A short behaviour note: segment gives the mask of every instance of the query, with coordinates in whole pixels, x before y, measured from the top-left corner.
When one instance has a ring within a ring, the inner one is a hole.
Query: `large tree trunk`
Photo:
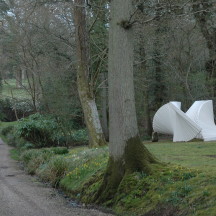
[[[108,75],[109,89],[109,115],[110,137],[109,150],[110,156],[103,182],[96,197],[97,202],[102,202],[111,198],[112,198],[124,176],[136,171],[142,171],[149,174],[151,170],[149,163],[156,161],[142,143],[139,136],[135,107],[133,76],[133,28],[129,20],[133,12],[132,1],[130,0],[113,0],[111,3],[111,19],[109,37],[109,71]]]
[[[95,100],[92,89],[91,91],[88,78],[89,74],[89,62],[88,39],[88,33],[86,27],[86,19],[85,4],[85,0],[75,0],[74,3],[75,4],[74,15],[76,33],[77,49],[77,59],[78,63],[77,74],[77,81],[79,96],[84,114],[85,121],[87,128],[89,136],[89,143],[90,147],[99,146],[105,145],[106,143],[103,133]]]

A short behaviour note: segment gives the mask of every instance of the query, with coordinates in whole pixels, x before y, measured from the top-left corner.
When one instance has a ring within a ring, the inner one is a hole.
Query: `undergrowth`
[[[0,122],[0,133],[4,140],[10,145],[17,148],[26,148],[24,149],[33,148],[42,148],[54,146],[75,146],[87,144],[88,142],[87,130],[83,128],[76,128],[75,124],[73,121],[65,127],[68,129],[63,128],[63,127],[55,117],[51,115],[44,115],[37,113],[29,116],[30,117],[20,119],[19,121],[11,122]]]

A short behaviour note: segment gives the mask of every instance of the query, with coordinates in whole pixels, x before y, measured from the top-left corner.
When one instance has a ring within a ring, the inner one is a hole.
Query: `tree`
[[[102,202],[112,197],[115,193],[120,183],[124,177],[136,171],[143,172],[149,174],[151,171],[150,163],[157,162],[153,156],[141,142],[138,130],[135,106],[134,92],[133,75],[133,22],[132,20],[133,8],[131,0],[113,0],[111,3],[111,19],[109,33],[108,77],[109,87],[109,115],[110,137],[109,149],[110,155],[107,167],[102,184],[96,197],[97,202]]]
[[[154,83],[155,81],[154,87],[152,90],[154,94],[154,111],[156,111],[163,105],[166,100],[166,87],[164,75],[162,65],[163,67],[163,61],[161,47],[162,47],[162,43],[161,39],[162,35],[166,29],[167,27],[164,26],[164,22],[166,24],[164,21],[162,24],[161,19],[161,15],[160,8],[161,6],[158,2],[156,5],[156,11],[155,22],[156,27],[155,34],[155,39],[153,45],[153,60],[155,69],[154,76]]]
[[[90,59],[91,57],[90,63],[91,85],[93,88],[95,93],[96,101],[98,104],[101,123],[102,128],[106,141],[110,140],[109,139],[108,120],[107,110],[108,112],[108,103],[107,80],[107,56],[108,50],[107,46],[108,36],[108,28],[107,28],[109,20],[108,21],[109,13],[108,4],[106,0],[96,0],[93,2],[91,2],[91,7],[89,13],[91,13],[91,17],[88,19],[91,23],[90,28]]]
[[[77,72],[77,81],[79,96],[84,114],[85,121],[89,135],[89,143],[91,147],[96,146],[100,146],[105,145],[106,142],[103,133],[95,100],[93,89],[90,87],[88,78],[89,76],[89,60],[88,35],[86,21],[85,0],[75,0],[74,18],[75,24],[76,33],[77,49],[77,59],[78,63]]]
[[[216,96],[216,39],[215,41],[216,35],[215,21],[215,17],[214,15],[216,7],[215,8],[215,3],[211,1],[207,1],[201,0],[202,1],[194,0],[192,2],[192,3],[194,15],[197,22],[203,35],[203,36],[206,40],[207,47],[209,51],[209,58],[205,65],[206,67],[206,72],[208,73],[207,78],[208,82],[209,80],[211,96],[215,98]]]

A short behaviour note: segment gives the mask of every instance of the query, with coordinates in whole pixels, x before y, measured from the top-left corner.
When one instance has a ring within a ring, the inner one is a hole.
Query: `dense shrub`
[[[88,135],[86,129],[81,129],[79,130],[73,131],[73,132],[70,137],[70,142],[72,142],[74,144],[78,145],[83,144],[87,144],[88,142]]]
[[[12,108],[11,101],[8,99],[1,99],[0,102],[0,120],[3,121],[14,121],[16,119],[15,114]]]
[[[59,144],[59,138],[58,140],[59,135],[58,126],[57,122],[52,118],[51,117],[42,115],[37,113],[32,115],[25,119],[22,119],[19,123],[17,127],[17,134],[21,137],[30,142],[34,144],[35,147],[44,147],[55,146]]]
[[[75,127],[73,121],[69,121],[68,128],[63,127],[63,126],[58,118],[51,115],[46,115],[37,113],[31,115],[16,122],[6,123],[2,130],[1,129],[1,134],[4,136],[5,140],[8,144],[18,148],[24,150],[32,148],[38,148],[56,146],[66,146],[85,145],[88,141],[88,137],[86,129],[76,129],[77,125]]]
[[[6,136],[10,133],[13,132],[15,128],[14,127],[13,125],[10,125],[5,127],[1,130],[1,134],[4,136]]]
[[[66,130],[62,128],[62,126],[57,119],[52,116],[48,115],[42,115],[38,113],[32,115],[25,119],[22,119],[19,123],[17,127],[17,134],[21,137],[25,139],[27,141],[31,143],[37,148],[55,146],[63,146],[74,145],[87,144],[88,140],[88,138],[87,133],[85,129],[75,130],[70,129]]]
[[[14,125],[10,125],[3,127],[1,131],[1,134],[6,143],[14,147],[23,147],[21,146],[25,145],[25,141],[16,134],[16,126]]]
[[[9,122],[17,120],[17,117],[19,118],[27,117],[28,116],[34,112],[34,109],[30,100],[26,99],[11,99],[7,98],[5,99],[1,99],[0,102],[0,120]],[[16,113],[15,115],[15,111],[16,109]],[[16,114],[17,116],[16,118]]]
[[[10,133],[6,136],[5,137],[6,141],[8,145],[15,147],[17,147],[18,143],[20,144],[20,143],[24,144],[23,140],[18,137],[13,133]]]

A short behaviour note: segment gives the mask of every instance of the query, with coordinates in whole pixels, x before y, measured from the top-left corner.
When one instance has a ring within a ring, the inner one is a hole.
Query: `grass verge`
[[[10,151],[10,155],[12,159],[19,161],[20,159],[20,151],[17,149],[11,149]]]
[[[163,215],[172,216],[188,215],[205,216],[205,215],[214,216],[216,211],[216,156],[216,142],[211,142],[207,143],[201,142],[179,143],[164,142],[155,144],[145,143],[148,149],[161,160],[167,162],[167,165],[154,165],[153,169],[154,171],[152,175],[148,176],[144,173],[134,173],[123,180],[116,195],[102,205],[112,208],[120,215],[143,215],[147,216],[154,215],[159,216]],[[58,155],[59,150],[49,149],[42,149],[38,150],[34,149],[25,151],[21,154],[21,159],[25,165],[27,171],[31,174],[36,174],[44,181],[51,183],[53,186],[62,188],[67,194],[76,199],[87,204],[92,203],[92,199],[100,186],[108,158],[108,151],[107,147],[95,149],[89,149],[85,147],[73,148],[68,152],[64,152]]]

